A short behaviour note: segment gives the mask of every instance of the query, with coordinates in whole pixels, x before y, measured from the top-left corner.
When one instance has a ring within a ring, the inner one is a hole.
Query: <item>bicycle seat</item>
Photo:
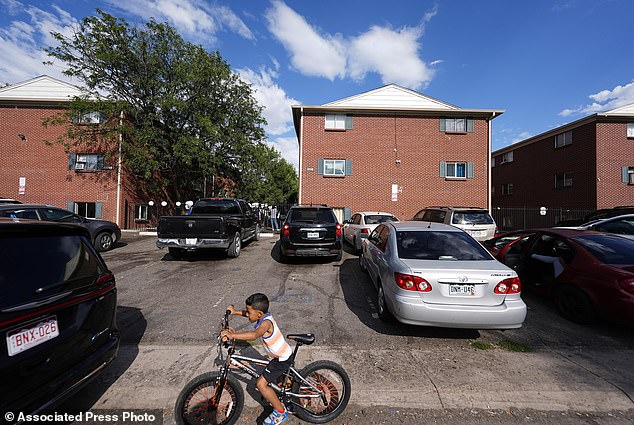
[[[291,334],[287,335],[288,339],[296,341],[299,344],[303,344],[308,345],[312,344],[315,340],[315,338],[314,334],[310,333],[306,334]]]

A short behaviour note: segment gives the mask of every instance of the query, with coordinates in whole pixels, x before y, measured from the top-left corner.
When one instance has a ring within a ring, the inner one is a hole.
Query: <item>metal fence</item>
[[[555,226],[564,221],[581,219],[595,210],[591,209],[548,208],[543,211],[541,207],[493,207],[491,212],[499,231],[509,231],[530,228],[550,227]]]

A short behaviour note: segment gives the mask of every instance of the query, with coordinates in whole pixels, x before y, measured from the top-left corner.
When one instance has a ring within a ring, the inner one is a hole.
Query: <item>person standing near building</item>
[[[272,206],[270,212],[270,217],[271,225],[273,232],[275,232],[279,230],[278,211],[276,206]]]

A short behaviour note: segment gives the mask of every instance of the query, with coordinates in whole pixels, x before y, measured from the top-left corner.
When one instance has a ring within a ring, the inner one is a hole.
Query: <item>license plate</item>
[[[474,296],[475,294],[475,285],[450,285],[449,288],[449,295],[456,296]]]
[[[10,332],[6,337],[9,356],[12,356],[36,346],[56,337],[59,335],[59,330],[57,320],[55,316],[52,316],[30,328],[26,328]]]
[[[197,241],[197,239],[195,238],[186,238],[186,244],[189,245],[196,245]]]
[[[472,231],[470,232],[472,236],[481,237],[486,235],[486,231]]]
[[[316,239],[320,237],[319,234],[319,232],[307,232],[307,236],[306,237],[310,239]]]

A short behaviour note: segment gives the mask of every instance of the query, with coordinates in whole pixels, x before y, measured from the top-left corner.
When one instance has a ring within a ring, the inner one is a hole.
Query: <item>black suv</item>
[[[90,234],[90,240],[98,251],[105,251],[110,250],[121,237],[121,231],[118,225],[109,221],[88,219],[67,210],[47,205],[22,204],[16,205],[6,204],[0,206],[0,217],[18,218],[36,220],[42,220],[77,224],[87,229]]]
[[[5,418],[7,412],[29,414],[48,411],[78,390],[93,378],[116,357],[120,338],[115,322],[116,300],[115,278],[91,244],[88,231],[76,225],[0,218],[0,352],[0,417]]]
[[[325,206],[293,206],[288,212],[280,231],[280,252],[282,261],[290,256],[302,257],[311,256],[321,256],[332,257],[338,262],[342,256],[342,226],[338,221],[332,208]]]

